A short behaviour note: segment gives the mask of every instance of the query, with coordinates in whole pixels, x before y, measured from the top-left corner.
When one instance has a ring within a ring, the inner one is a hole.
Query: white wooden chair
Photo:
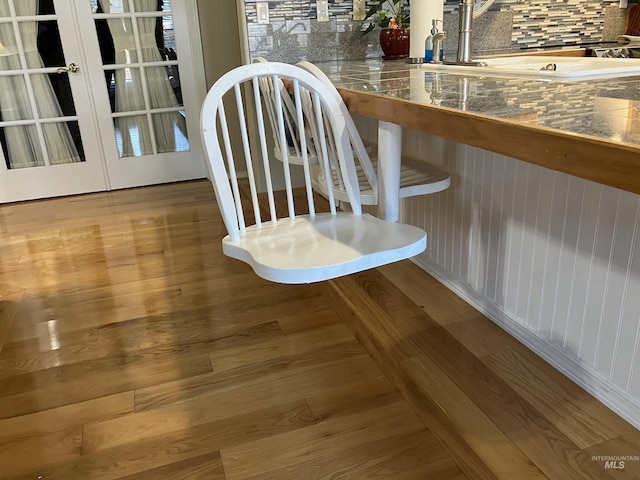
[[[330,90],[331,94],[339,105],[341,113],[345,119],[345,123],[354,148],[362,205],[375,205],[379,204],[378,189],[378,180],[376,174],[378,170],[378,157],[370,158],[371,149],[365,147],[355,124],[341,96],[333,84],[324,73],[315,65],[307,61],[301,61],[297,65],[313,74]],[[398,201],[402,198],[435,193],[445,190],[450,186],[450,174],[434,165],[409,158],[403,157],[400,166],[400,184]],[[317,181],[314,185],[318,190],[326,194],[328,189],[328,184],[323,176],[319,176]],[[348,201],[346,192],[342,187],[334,188],[334,198],[343,201]],[[334,178],[333,185],[338,184]]]
[[[282,162],[282,153],[278,138],[279,134],[277,130],[277,113],[276,96],[280,97],[280,103],[285,123],[285,132],[287,136],[287,151],[288,159],[290,164],[301,165],[303,164],[301,139],[297,135],[296,129],[293,127],[295,123],[295,109],[290,95],[282,82],[275,84],[271,78],[266,77],[259,80],[260,90],[263,97],[263,104],[269,120],[269,124],[273,137],[275,158]],[[309,128],[305,131],[309,162],[312,165],[317,165],[318,159],[316,152],[314,150],[315,144],[310,137],[314,133]],[[264,57],[258,57],[254,59],[254,63],[269,63]]]
[[[282,161],[282,155],[278,141],[276,105],[276,96],[280,97],[281,104],[285,121],[288,147],[288,158],[290,164],[302,165],[301,141],[296,135],[292,125],[295,121],[295,116],[294,107],[288,91],[281,81],[278,85],[274,85],[272,80],[266,78],[260,80],[260,88],[263,98],[263,104],[266,110],[274,140],[275,159]],[[309,161],[311,165],[318,165],[318,158],[316,153],[313,149],[314,145],[310,138],[313,134],[313,129],[306,129],[305,133],[307,136],[307,147],[309,150]],[[257,57],[252,61],[255,63],[266,63],[269,61],[262,57]],[[370,145],[364,147],[370,155],[373,151],[372,146]]]
[[[296,284],[320,281],[349,274],[414,256],[426,249],[426,233],[414,226],[388,222],[362,213],[351,141],[340,108],[330,90],[313,75],[296,66],[269,62],[241,66],[222,76],[209,91],[202,107],[201,119],[202,135],[218,203],[228,234],[222,241],[224,254],[249,264],[259,276],[275,282]],[[275,85],[282,80],[291,85],[296,122],[293,127],[301,139],[304,176],[304,192],[302,205],[295,205],[286,145],[285,121],[276,96],[278,139],[283,156],[282,163],[275,162],[276,171],[272,171],[266,139],[266,128],[259,82],[268,77]],[[336,174],[344,186],[352,212],[338,212],[332,189],[328,190],[329,213],[318,213],[311,184],[309,159],[305,135],[300,131],[312,125],[318,126],[314,138],[316,151],[320,152],[319,167],[324,173],[329,171],[329,148],[340,165]],[[272,178],[284,176],[287,213],[278,219]],[[237,110],[242,141],[236,152],[230,140],[229,130],[234,127],[227,123],[233,116],[226,116],[225,107]],[[243,158],[248,168],[248,192],[245,199],[235,171],[235,158]],[[256,139],[249,134],[245,110],[253,107],[257,122]],[[264,183],[267,213],[263,219],[259,195],[259,183]],[[308,97],[313,103],[313,120],[303,105]],[[258,182],[254,171],[257,167],[263,170],[264,182]],[[309,213],[296,215],[296,207]],[[330,132],[324,132],[325,120],[330,126]]]

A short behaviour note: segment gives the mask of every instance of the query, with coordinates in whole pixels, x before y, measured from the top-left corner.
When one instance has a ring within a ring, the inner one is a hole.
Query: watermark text
[[[613,469],[620,470],[624,469],[626,464],[630,462],[640,461],[640,455],[595,455],[591,457],[592,461],[603,462],[605,469]]]

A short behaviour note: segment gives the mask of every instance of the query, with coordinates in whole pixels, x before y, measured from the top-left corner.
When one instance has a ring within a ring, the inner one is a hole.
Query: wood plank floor
[[[405,262],[320,284],[293,286],[277,285],[259,279],[244,264],[222,256],[220,242],[224,229],[209,182],[199,181],[0,206],[0,479],[274,479],[530,479],[640,479],[640,461],[627,461],[623,469],[606,469],[598,455],[640,455],[640,433],[576,386],[411,263]]]

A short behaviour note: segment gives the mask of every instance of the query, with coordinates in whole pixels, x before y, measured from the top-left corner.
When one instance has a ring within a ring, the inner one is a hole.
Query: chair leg
[[[400,165],[401,157],[402,127],[396,124],[382,121],[378,121],[378,194],[379,216],[384,219],[391,222],[397,222],[399,218]]]

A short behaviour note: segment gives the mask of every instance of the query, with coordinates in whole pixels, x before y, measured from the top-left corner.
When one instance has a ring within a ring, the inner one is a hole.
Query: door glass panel
[[[76,147],[76,142],[79,142],[79,133],[75,140],[71,134],[71,128],[77,130],[77,123],[74,125],[69,125],[65,122],[57,122],[55,123],[47,123],[42,125],[46,148],[48,153],[49,159],[51,165],[57,165],[83,161]]]
[[[25,168],[45,165],[44,157],[42,151],[37,131],[35,125],[22,125],[20,126],[11,126],[3,128],[1,138],[4,156],[8,169],[14,169]]]
[[[49,67],[64,67],[66,64],[62,48],[57,21],[51,20],[49,21],[42,21],[38,22],[37,31],[37,49],[40,59],[33,63],[27,58],[29,68],[38,68],[42,66]],[[39,64],[41,59],[43,65]]]
[[[162,26],[163,30],[162,34],[164,38],[164,47],[168,49],[175,49],[176,45],[175,44],[175,38],[173,22],[173,17],[169,16],[165,16],[162,20]]]
[[[154,62],[163,60],[160,52],[164,50],[164,37],[161,35],[162,31],[162,17],[144,17],[137,19],[139,33],[142,50],[142,57],[144,62]],[[160,31],[160,35],[156,34]]]
[[[90,0],[94,12],[99,13],[103,12],[108,13],[125,13],[129,12],[129,0]]]
[[[169,112],[167,113],[152,114],[152,119],[156,136],[156,140],[158,151],[162,153],[178,151],[185,151],[189,150],[189,144],[187,139],[186,122],[183,114],[179,112]]]
[[[180,105],[176,98],[172,82],[173,70],[166,67],[150,67],[145,69],[150,95],[151,108],[162,108],[173,107]],[[175,86],[179,89],[179,83]]]
[[[13,70],[21,68],[20,60],[18,54],[16,41],[13,24],[11,23],[0,23],[0,70]],[[4,11],[6,7],[2,7]]]
[[[151,114],[114,118],[115,133],[120,157],[127,157],[189,150],[184,114],[180,112],[182,100],[174,33],[174,25],[169,0],[133,0],[134,12],[124,18],[120,16],[112,18],[111,14],[115,13],[113,1],[97,0],[97,4],[93,3],[95,15],[100,15],[95,19],[103,65],[114,65],[113,71],[106,71],[106,84],[111,101],[112,113],[116,114],[126,112],[145,111]],[[126,67],[126,65],[139,62],[141,67]],[[145,12],[145,16],[136,16],[140,12]],[[154,11],[157,15],[148,16]],[[147,66],[148,62],[157,65]],[[119,12],[128,12],[125,8]]]
[[[116,140],[120,157],[129,157],[153,154],[150,131],[147,117],[143,115],[135,115],[137,116],[117,117],[114,121]]]
[[[29,21],[20,22],[20,32],[28,68],[40,68],[43,66],[41,58],[38,51],[37,41],[38,35],[38,30],[37,26],[38,22]]]
[[[142,92],[142,83],[140,69],[127,67],[116,69],[110,93],[113,98],[112,107],[114,108],[113,112],[119,112],[138,111],[145,110],[145,101]]]
[[[172,65],[167,68],[170,81],[172,87],[174,91],[178,105],[184,105],[183,100],[181,88],[180,77],[178,67],[178,65]]]
[[[67,122],[67,126],[71,135],[73,141],[75,145],[79,156],[81,161],[86,161],[86,158],[84,150],[83,143],[81,138],[80,127],[78,121],[71,121]]]
[[[36,0],[13,0],[16,16],[32,16],[37,15],[40,10]],[[52,4],[48,12],[49,13],[53,13],[53,6]],[[42,2],[46,4],[51,3],[51,0],[48,2]]]
[[[71,95],[70,87],[67,75],[57,74],[34,74],[30,76],[35,93],[44,93],[46,90],[46,95],[41,95],[43,100],[36,102],[39,117],[44,119],[57,118],[66,114],[71,116],[75,115],[75,109]],[[67,112],[63,111],[63,104]]]
[[[43,14],[54,14],[52,0],[5,0],[0,5],[0,19],[11,20],[0,24],[0,41],[8,53],[0,56],[0,71],[24,69],[27,75],[9,76],[0,76],[0,120],[4,122],[1,134],[4,159],[10,169],[49,165],[83,161],[79,152],[83,149],[77,129],[77,122],[70,123],[63,120],[54,123],[41,121],[75,115],[75,109],[67,74],[58,75],[55,68],[65,64],[56,20],[45,20],[38,22],[27,20],[21,21],[20,16],[34,16],[39,12]],[[19,28],[22,45],[16,44],[15,28]],[[27,125],[12,125],[13,121],[33,120]],[[11,18],[11,4],[19,16]],[[72,134],[70,128],[73,123],[75,130]],[[38,73],[32,73],[32,69],[40,69]],[[48,71],[42,72],[42,68],[52,68]],[[23,66],[21,58],[27,61]]]
[[[24,77],[21,75],[19,76],[0,76],[0,119],[5,122],[25,120],[35,119],[33,113],[29,99],[26,85]]]
[[[134,7],[137,12],[149,12],[158,11],[169,12],[171,9],[170,0],[134,0]]]
[[[131,19],[118,18],[107,20],[109,38],[103,38],[99,39],[101,42],[105,40],[109,43],[113,43],[114,53],[112,56],[115,64],[123,64],[138,63],[138,58],[132,21]]]
[[[38,6],[36,14],[40,15],[54,15],[55,13],[54,0],[37,0]],[[20,0],[16,1],[14,0],[15,3],[24,3],[28,5],[29,1],[25,2],[20,2]],[[30,0],[33,1],[35,0]]]
[[[77,114],[74,103],[70,84],[68,74],[56,74],[47,75],[54,91],[54,94],[58,103],[59,109],[56,109],[56,113],[60,111],[62,112],[62,116],[75,116]],[[48,113],[38,103],[39,114],[44,118],[50,118]]]

